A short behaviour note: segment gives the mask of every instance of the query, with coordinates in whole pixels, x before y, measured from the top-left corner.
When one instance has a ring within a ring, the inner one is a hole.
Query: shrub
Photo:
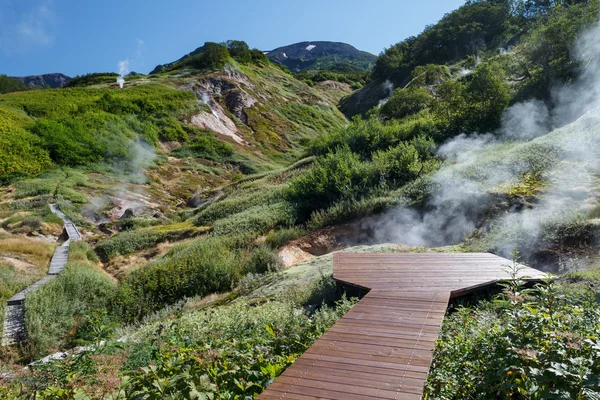
[[[187,118],[199,109],[198,102],[191,92],[181,91],[161,84],[145,84],[117,91],[90,88],[54,89],[7,94],[0,99],[0,176],[38,173],[50,168],[53,162],[59,165],[84,165],[105,160],[124,163],[129,162],[135,157],[133,144],[141,140],[156,145],[160,133],[161,137],[168,140],[187,140],[187,134],[179,120]]]
[[[47,151],[42,148],[42,143],[39,138],[27,132],[8,132],[4,133],[0,133],[0,176],[14,174],[37,174],[50,167],[52,162]]]
[[[212,42],[206,42],[203,47],[203,51],[199,54],[190,57],[184,60],[181,64],[181,66],[190,66],[197,69],[222,69],[230,58],[230,55],[226,46]]]
[[[280,260],[277,254],[273,252],[271,248],[265,245],[259,245],[251,250],[247,263],[244,269],[245,273],[256,274],[256,273],[261,274],[268,272],[274,272],[278,270],[280,266]]]
[[[379,111],[381,115],[388,119],[401,119],[407,116],[416,114],[425,109],[430,107],[433,102],[433,99],[427,90],[419,87],[412,86],[407,89],[396,89],[394,93],[385,104],[381,107]]]
[[[9,207],[12,210],[27,210],[38,209],[42,208],[47,207],[48,204],[52,202],[53,198],[51,195],[40,195],[42,196],[37,196],[33,198],[27,199],[16,200],[12,202]]]
[[[246,42],[237,40],[227,40],[226,44],[228,51],[232,58],[238,62],[244,64],[249,64],[252,60],[252,55],[249,47]]]
[[[291,241],[301,237],[307,234],[307,231],[301,228],[297,227],[288,228],[275,230],[269,233],[265,240],[265,244],[266,244],[273,249],[277,249],[285,245]]]
[[[66,83],[64,87],[67,88],[82,87],[94,85],[107,84],[115,84],[119,75],[115,73],[109,72],[104,73],[89,73],[81,76],[77,76]]]
[[[505,293],[492,302],[486,301],[473,308],[462,307],[446,318],[437,346],[432,368],[427,382],[425,398],[452,399],[528,398],[535,399],[565,398],[595,398],[598,389],[597,377],[600,372],[597,339],[600,334],[597,322],[600,316],[593,291],[564,292],[559,285],[550,282],[528,291],[516,283],[507,286]]]
[[[42,218],[36,215],[29,215],[24,217],[23,221],[23,225],[32,229],[37,229],[41,228],[42,222]]]
[[[213,231],[215,235],[224,236],[237,234],[241,234],[257,236],[265,233],[274,228],[293,224],[295,217],[293,207],[288,203],[283,202],[273,203],[274,204],[255,206],[250,208],[242,212],[228,216],[215,222]]]
[[[148,264],[144,268],[134,271],[122,280],[118,295],[113,304],[114,310],[126,320],[131,321],[138,319],[167,305],[172,304],[186,297],[202,296],[231,289],[242,275],[244,261],[239,250],[233,250],[227,245],[227,241],[219,238],[200,238],[188,245],[176,247],[161,258]]]
[[[255,306],[242,302],[230,307],[213,309],[208,312],[190,313],[176,320],[146,329],[148,333],[132,354],[139,359],[143,354],[146,358],[155,357],[157,361],[152,366],[129,372],[120,389],[124,396],[129,397],[141,392],[153,398],[167,396],[187,398],[193,396],[191,387],[208,398],[251,398],[257,395],[319,337],[351,308],[355,302],[343,299],[331,307],[323,306],[311,316],[306,311],[289,303],[277,301]],[[160,348],[160,344],[167,341],[171,342],[169,348]],[[166,386],[159,386],[166,379],[173,383]],[[214,371],[228,371],[225,373],[214,373]],[[216,349],[210,353],[205,349]]]
[[[59,276],[37,290],[27,295],[25,302],[25,323],[32,355],[37,355],[55,347],[60,343],[77,337],[77,330],[86,320],[89,316],[106,309],[108,302],[115,294],[116,286],[110,277],[93,265],[93,261],[85,260],[74,261],[70,259],[64,271]],[[83,251],[87,254],[89,249],[84,242],[78,242],[71,245],[87,248],[73,251],[77,253]]]
[[[401,142],[421,136],[434,136],[438,134],[439,123],[432,119],[428,113],[400,120],[393,120],[383,123],[378,118],[362,119],[355,119],[347,127],[319,136],[309,143],[307,147],[307,152],[312,155],[325,155],[343,146],[348,146],[352,152],[359,154],[362,159],[369,159],[373,153],[379,150],[384,150]]]
[[[192,233],[192,229],[174,230],[165,230],[161,231],[152,229],[140,229],[136,230],[131,230],[120,233],[107,240],[101,242],[95,247],[96,252],[103,261],[107,261],[119,255],[123,256],[128,255],[137,251],[153,248],[159,243],[172,240],[177,240],[189,235]]]
[[[199,212],[194,222],[197,225],[209,225],[220,219],[225,218],[234,214],[240,213],[252,207],[262,205],[267,205],[281,198],[282,192],[280,188],[265,185],[258,189],[235,192],[221,200],[216,201],[211,203]]]
[[[209,134],[204,133],[195,138],[188,144],[177,149],[172,154],[178,157],[199,157],[218,162],[224,162],[231,161],[235,151],[234,147],[230,144],[219,140]]]
[[[358,155],[352,152],[348,146],[335,152],[317,159],[310,170],[305,174],[291,181],[288,192],[290,200],[295,202],[301,213],[305,215],[307,211],[326,207],[339,199],[358,199],[369,190],[369,166],[361,161]]]
[[[294,179],[290,183],[288,194],[290,201],[295,202],[299,210],[301,218],[305,218],[313,211],[326,208],[337,202],[347,202],[356,201],[380,191],[398,188],[437,168],[437,163],[431,152],[434,144],[431,139],[421,137],[408,141],[402,142],[394,147],[373,153],[371,162],[367,161],[361,161],[359,156],[347,147],[341,148],[336,152],[317,158],[312,168],[305,174]]]

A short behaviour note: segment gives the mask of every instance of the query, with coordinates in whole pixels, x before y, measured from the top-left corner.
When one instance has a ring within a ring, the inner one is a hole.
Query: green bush
[[[473,308],[460,308],[446,318],[437,346],[432,368],[427,382],[425,399],[478,399],[503,398],[548,399],[554,398],[575,399],[596,398],[598,391],[598,376],[600,372],[600,356],[598,348],[599,327],[597,322],[600,318],[598,304],[592,291],[566,292],[556,283],[550,283],[528,290],[515,283],[508,286],[504,294],[497,297],[494,302],[484,302]]]
[[[74,249],[70,249],[69,261],[66,268],[59,276],[37,290],[28,294],[25,300],[25,323],[32,355],[37,355],[55,347],[59,344],[77,338],[77,328],[85,323],[86,319],[95,313],[106,309],[109,300],[115,295],[117,287],[111,278],[93,265],[93,260],[88,260],[87,255],[90,249],[84,242],[77,242],[71,245]],[[86,254],[85,259],[81,259],[81,251]]]
[[[237,193],[234,193],[222,199],[211,203],[199,212],[194,222],[198,226],[206,225],[211,225],[217,220],[242,212],[254,206],[265,205],[269,204],[281,198],[283,191],[279,188],[265,185],[253,190],[243,190]]]
[[[227,49],[232,58],[238,62],[242,64],[249,64],[252,60],[252,55],[249,47],[246,42],[237,40],[228,40],[226,43]]]
[[[135,157],[134,144],[141,141],[156,145],[159,137],[168,140],[187,140],[187,134],[179,120],[189,118],[199,107],[195,96],[190,92],[182,91],[159,84],[145,84],[117,91],[83,88],[33,91],[4,95],[0,100],[0,175],[34,174],[48,169],[53,162],[59,165],[86,165],[101,161],[117,162],[127,165]]]
[[[280,261],[278,256],[269,246],[263,245],[259,245],[251,250],[244,271],[249,274],[263,274],[269,272],[274,272],[278,270],[280,266]]]
[[[24,199],[16,200],[11,203],[9,207],[12,210],[26,210],[39,209],[45,207],[52,202],[53,198],[51,195],[41,195],[28,199]]]
[[[252,398],[258,394],[331,326],[351,308],[355,302],[343,299],[331,307],[324,306],[310,316],[303,309],[288,303],[277,301],[255,306],[242,302],[230,307],[213,309],[208,312],[191,313],[165,324],[145,328],[147,334],[133,352],[132,356],[157,359],[152,366],[129,372],[120,389],[123,396],[130,397],[137,393],[143,393],[151,398],[167,396],[188,398],[199,392],[208,398]],[[160,346],[165,340],[171,343],[168,349]],[[206,353],[205,349],[215,349],[213,356]],[[166,379],[173,383],[166,386],[160,384]]]
[[[394,147],[372,153],[372,160],[361,161],[359,155],[351,151],[349,147],[342,148],[323,157],[318,157],[312,167],[307,173],[291,180],[287,194],[290,201],[294,202],[299,211],[300,218],[305,218],[314,211],[324,209],[337,202],[346,202],[357,201],[378,192],[397,188],[409,183],[423,175],[433,171],[437,168],[437,163],[431,152],[434,144],[431,139],[420,137],[400,143]]]
[[[209,134],[205,133],[196,137],[189,143],[173,151],[173,155],[180,157],[199,157],[218,162],[224,162],[231,161],[235,151],[235,148],[230,144],[219,140]]]
[[[273,203],[273,204],[254,206],[242,212],[217,220],[213,226],[213,231],[215,235],[224,236],[240,234],[256,236],[263,234],[274,228],[281,226],[287,226],[293,224],[295,218],[294,209],[290,204],[283,202]]]
[[[296,239],[297,239],[307,234],[307,231],[301,228],[297,227],[288,228],[275,230],[269,233],[265,239],[265,244],[273,249],[277,249]]]
[[[367,193],[370,188],[370,166],[360,160],[359,156],[351,151],[348,146],[335,152],[316,159],[310,170],[305,174],[291,181],[289,189],[289,198],[297,203],[297,207],[301,213],[310,210],[324,208],[340,199],[358,199]]]
[[[95,248],[96,252],[103,261],[107,261],[119,255],[123,256],[128,255],[137,251],[149,249],[155,247],[158,243],[177,240],[192,234],[192,229],[173,230],[138,229],[125,231],[97,244]]]
[[[412,86],[406,89],[396,89],[394,93],[384,105],[379,110],[380,114],[386,118],[391,119],[401,119],[407,116],[416,114],[425,109],[430,107],[433,102],[433,99],[427,90],[416,86]]]
[[[421,114],[414,117],[401,120],[393,120],[383,123],[378,118],[362,119],[355,119],[347,127],[321,135],[309,143],[307,147],[307,152],[312,155],[325,155],[341,147],[348,146],[352,152],[359,154],[362,159],[370,158],[373,153],[379,150],[384,150],[401,142],[421,136],[436,136],[440,124],[427,114]]]
[[[25,216],[23,220],[23,225],[30,228],[35,230],[40,228],[42,224],[42,218],[36,215],[28,215],[30,216]]]
[[[52,162],[48,154],[42,147],[42,142],[38,137],[27,132],[0,132],[0,176],[15,174],[37,174],[50,167]]]
[[[29,87],[27,86],[19,80],[5,75],[0,75],[0,94],[3,94],[13,92],[29,90]]]
[[[230,55],[226,46],[212,42],[206,42],[203,47],[203,51],[196,55],[187,58],[179,65],[176,67],[181,67],[190,66],[194,68],[202,70],[207,69],[218,69],[223,68],[230,58]]]
[[[116,84],[119,75],[115,73],[106,72],[104,73],[89,73],[81,76],[77,76],[66,83],[64,87],[69,88],[90,86],[94,85],[109,84]]]
[[[202,296],[231,289],[243,274],[244,260],[240,251],[231,249],[228,245],[227,241],[219,238],[200,238],[188,245],[176,247],[161,258],[148,264],[143,268],[134,271],[123,279],[119,289],[119,293],[113,304],[113,309],[127,321],[133,321],[158,310],[169,304],[173,304],[186,297]]]

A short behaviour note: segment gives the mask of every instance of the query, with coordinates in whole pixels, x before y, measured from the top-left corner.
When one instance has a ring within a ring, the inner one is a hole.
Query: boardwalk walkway
[[[257,398],[265,400],[277,399],[306,400],[316,399],[365,400],[380,399],[419,400],[422,396],[438,335],[450,299],[497,284],[501,280],[511,278],[505,268],[511,261],[489,254],[427,253],[412,254],[354,253],[335,253],[334,258],[334,278],[343,283],[366,289],[370,292],[279,377]],[[530,268],[524,268],[518,273],[521,278],[537,282],[547,275]]]
[[[52,212],[62,219],[64,224],[64,228],[68,237],[67,241],[61,246],[57,247],[51,261],[49,270],[46,276],[12,297],[8,299],[4,317],[4,321],[2,341],[2,346],[13,345],[25,339],[26,335],[24,321],[24,302],[26,295],[44,285],[61,273],[67,264],[69,247],[71,241],[81,240],[81,235],[74,223],[53,204],[49,205]]]

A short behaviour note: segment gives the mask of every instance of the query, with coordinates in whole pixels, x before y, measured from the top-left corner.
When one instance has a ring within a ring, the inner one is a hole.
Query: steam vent
[[[334,278],[342,284],[365,290],[369,293],[279,377],[258,398],[263,400],[278,399],[302,400],[319,399],[359,400],[378,399],[419,400],[422,396],[438,335],[450,299],[497,285],[500,281],[510,279],[508,268],[510,261],[491,254],[423,253],[415,254],[353,253],[335,253],[334,258]],[[534,269],[523,267],[516,277],[531,282],[540,281],[548,275]]]

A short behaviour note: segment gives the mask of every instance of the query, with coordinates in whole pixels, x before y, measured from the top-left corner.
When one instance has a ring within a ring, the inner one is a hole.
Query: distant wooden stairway
[[[62,219],[64,224],[64,230],[68,238],[64,244],[56,248],[55,252],[52,258],[48,272],[46,276],[12,297],[8,299],[4,317],[4,322],[2,340],[2,346],[6,346],[13,345],[22,341],[26,338],[26,334],[24,320],[24,305],[25,297],[29,292],[34,291],[59,275],[65,267],[67,263],[70,242],[81,240],[81,235],[75,224],[53,204],[49,205],[52,212]]]
[[[435,345],[450,299],[490,287],[510,277],[507,268],[511,261],[491,254],[471,253],[334,253],[334,278],[341,283],[370,291],[366,296],[299,358],[257,398],[265,400],[276,399],[307,400],[311,399],[356,400],[385,399],[421,400]],[[540,281],[548,275],[524,266],[517,275],[526,281]]]

